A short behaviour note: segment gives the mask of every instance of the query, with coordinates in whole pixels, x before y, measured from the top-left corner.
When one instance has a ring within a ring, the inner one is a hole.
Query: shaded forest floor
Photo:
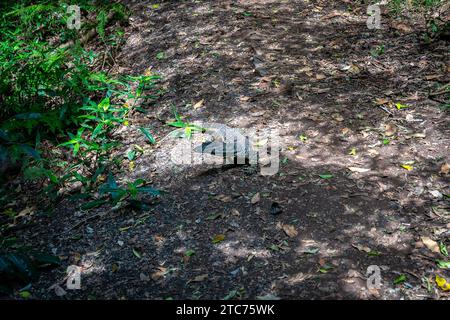
[[[121,73],[153,71],[161,75],[161,86],[166,92],[156,103],[142,106],[149,113],[131,117],[129,126],[120,131],[125,146],[137,144],[146,149],[130,171],[125,160],[121,181],[128,181],[141,177],[167,192],[147,211],[95,209],[87,213],[79,210],[77,204],[66,200],[60,203],[51,217],[36,217],[38,224],[18,232],[18,238],[63,257],[63,266],[42,274],[31,291],[35,298],[100,299],[167,299],[205,299],[275,297],[286,299],[447,299],[449,294],[437,289],[434,280],[436,274],[450,279],[449,270],[436,267],[435,259],[445,259],[432,245],[440,242],[449,244],[448,160],[449,134],[448,108],[443,107],[447,94],[430,95],[449,81],[448,42],[441,41],[425,44],[413,25],[383,17],[381,30],[369,30],[366,25],[366,6],[354,6],[349,10],[350,1],[267,1],[162,2],[158,9],[151,9],[151,3],[128,4],[133,12],[126,33],[127,39],[113,72]],[[165,123],[173,118],[173,107],[193,121],[217,122],[240,128],[278,129],[281,137],[280,170],[275,176],[264,176],[238,167],[225,171],[211,172],[204,166],[176,166],[166,157],[174,145],[161,141],[171,130]],[[73,264],[82,267],[81,290],[65,290],[65,268]],[[366,270],[372,264],[381,268],[382,288],[369,290],[366,285]],[[151,127],[159,142],[149,146],[134,128],[142,125]],[[275,201],[283,212],[273,216],[269,210]],[[404,274],[405,279],[394,284]]]

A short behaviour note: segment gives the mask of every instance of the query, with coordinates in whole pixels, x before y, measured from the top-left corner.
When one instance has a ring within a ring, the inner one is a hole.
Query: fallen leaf
[[[404,164],[402,164],[401,167],[409,171],[412,171],[413,170],[413,166]]]
[[[375,102],[377,105],[381,105],[388,104],[389,102],[389,100],[384,98],[379,98],[375,100]]]
[[[389,137],[394,135],[396,133],[397,129],[395,125],[390,123],[385,126],[385,135]]]
[[[202,107],[204,102],[204,99],[201,99],[201,100],[194,104],[193,108],[195,109],[193,110],[196,110]]]
[[[441,277],[437,275],[436,276],[435,281],[439,288],[443,290],[444,291],[450,291],[450,283],[448,283],[446,279]]]
[[[141,254],[137,249],[133,248],[133,250],[132,250],[134,255],[138,258],[140,259],[142,257]]]
[[[343,116],[337,113],[333,113],[335,114],[332,114],[332,118],[337,121],[340,122],[344,121],[344,118],[342,117]]]
[[[444,174],[445,175],[449,174],[450,166],[448,163],[444,163],[441,167],[441,168],[439,172],[440,174]]]
[[[217,196],[216,195],[215,199],[223,202],[230,202],[232,200],[231,196],[226,195],[222,194]]]
[[[353,172],[363,173],[366,172],[370,171],[372,169],[365,168],[353,167],[349,167],[348,169]]]
[[[399,284],[405,282],[407,279],[405,275],[403,274],[401,275],[395,279],[393,283],[395,284]]]
[[[296,229],[293,225],[283,224],[282,227],[283,230],[286,234],[287,235],[292,238],[292,237],[296,237],[298,235],[298,231]]]
[[[417,138],[426,138],[426,134],[422,133],[414,133],[412,136],[412,137]]]
[[[409,107],[410,106],[399,103],[396,103],[395,105],[398,110],[401,110]]]
[[[312,248],[308,248],[303,251],[303,253],[308,254],[315,254],[319,252],[320,250],[321,249],[314,247],[310,247]]]
[[[316,79],[318,80],[322,80],[326,78],[327,77],[323,74],[316,74]]]
[[[421,237],[421,240],[426,247],[433,252],[438,253],[440,253],[440,249],[438,243],[430,238],[428,237]]]
[[[221,242],[225,239],[225,235],[223,234],[217,234],[219,235],[215,235],[212,240],[212,243],[216,244]]]
[[[259,192],[255,194],[251,199],[251,203],[254,204],[258,203],[260,200],[260,194]]]
[[[160,266],[159,266],[157,271],[154,272],[151,276],[151,278],[155,281],[156,281],[164,277],[167,272],[167,268]]]
[[[191,282],[201,282],[207,279],[208,278],[208,274],[201,274],[203,275],[199,275],[195,277],[195,278],[190,281]]]
[[[358,244],[352,244],[353,247],[360,251],[367,252],[365,253],[370,253],[372,251],[369,247]]]

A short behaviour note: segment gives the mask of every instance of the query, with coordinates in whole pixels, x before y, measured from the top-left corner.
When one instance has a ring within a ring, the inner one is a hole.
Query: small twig
[[[393,113],[383,106],[379,105],[377,105],[380,109],[384,111],[390,115],[393,116]]]

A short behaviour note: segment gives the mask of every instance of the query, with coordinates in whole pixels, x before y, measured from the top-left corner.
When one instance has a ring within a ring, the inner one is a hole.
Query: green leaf
[[[327,273],[333,269],[333,268],[334,267],[329,264],[325,263],[319,270],[320,273]]]
[[[32,294],[28,291],[22,291],[19,293],[20,297],[21,297],[25,299],[28,299],[31,295]]]
[[[212,243],[216,244],[222,242],[224,239],[225,241],[225,235],[223,234],[219,234],[213,237],[215,238],[212,239]]]
[[[106,203],[107,201],[103,199],[98,199],[100,200],[95,200],[84,204],[81,206],[81,210],[87,210],[85,211],[92,209],[96,207],[98,207]]]
[[[161,194],[161,191],[150,187],[144,186],[146,187],[138,187],[137,190],[139,192],[148,193],[148,194],[156,196]]]
[[[329,179],[333,178],[333,175],[331,174],[321,174],[318,176],[322,179]]]
[[[404,105],[400,103],[396,103],[396,108],[399,110],[406,108],[410,107],[408,105]]]
[[[395,279],[393,283],[396,284],[400,284],[406,281],[407,279],[406,275],[403,274],[401,275]]]
[[[59,266],[61,263],[59,257],[52,255],[44,253],[39,252],[30,253],[32,257],[38,265],[38,267],[55,266]]]
[[[139,129],[146,137],[150,142],[152,144],[154,144],[156,142],[152,134],[146,129],[142,127],[139,127]]]
[[[136,155],[136,151],[134,150],[129,150],[127,153],[127,158],[131,161],[133,161],[134,160]]]
[[[97,125],[92,134],[92,138],[94,138],[102,131],[103,127],[103,123],[101,123]]]
[[[309,254],[315,254],[319,252],[320,250],[319,248],[311,247],[312,248],[308,248],[303,251],[304,253]]]
[[[110,105],[110,99],[111,98],[107,97],[103,99],[98,106],[99,109],[100,107],[103,111],[107,111]]]
[[[446,269],[450,269],[450,261],[436,260],[437,265],[439,268]]]
[[[184,255],[189,257],[195,254],[195,251],[193,250],[187,250],[184,254]]]
[[[439,245],[440,250],[441,254],[442,254],[447,257],[448,256],[448,252],[447,248],[443,242],[440,242]]]
[[[138,258],[140,259],[142,257],[141,254],[137,249],[133,248],[133,250],[132,250],[134,255]]]
[[[237,296],[238,292],[237,290],[232,290],[222,299],[225,300],[229,300],[235,298]]]

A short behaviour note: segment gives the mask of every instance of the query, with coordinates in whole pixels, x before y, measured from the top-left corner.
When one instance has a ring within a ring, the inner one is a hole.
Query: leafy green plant
[[[147,185],[146,181],[143,179],[138,179],[123,186],[119,185],[112,174],[109,174],[108,177],[107,182],[101,186],[100,185],[99,192],[101,198],[89,203],[84,205],[83,209],[89,209],[94,206],[100,205],[109,201],[114,207],[120,203],[127,201],[133,205],[137,205],[142,208],[143,204],[137,200],[140,194],[154,196],[162,195],[162,191],[153,188]]]
[[[167,125],[174,127],[180,128],[184,129],[182,134],[181,135],[182,137],[191,138],[193,132],[205,132],[205,129],[197,125],[187,122],[189,121],[184,121],[181,116],[179,116],[176,111],[175,114],[175,121],[171,122],[168,122]]]

